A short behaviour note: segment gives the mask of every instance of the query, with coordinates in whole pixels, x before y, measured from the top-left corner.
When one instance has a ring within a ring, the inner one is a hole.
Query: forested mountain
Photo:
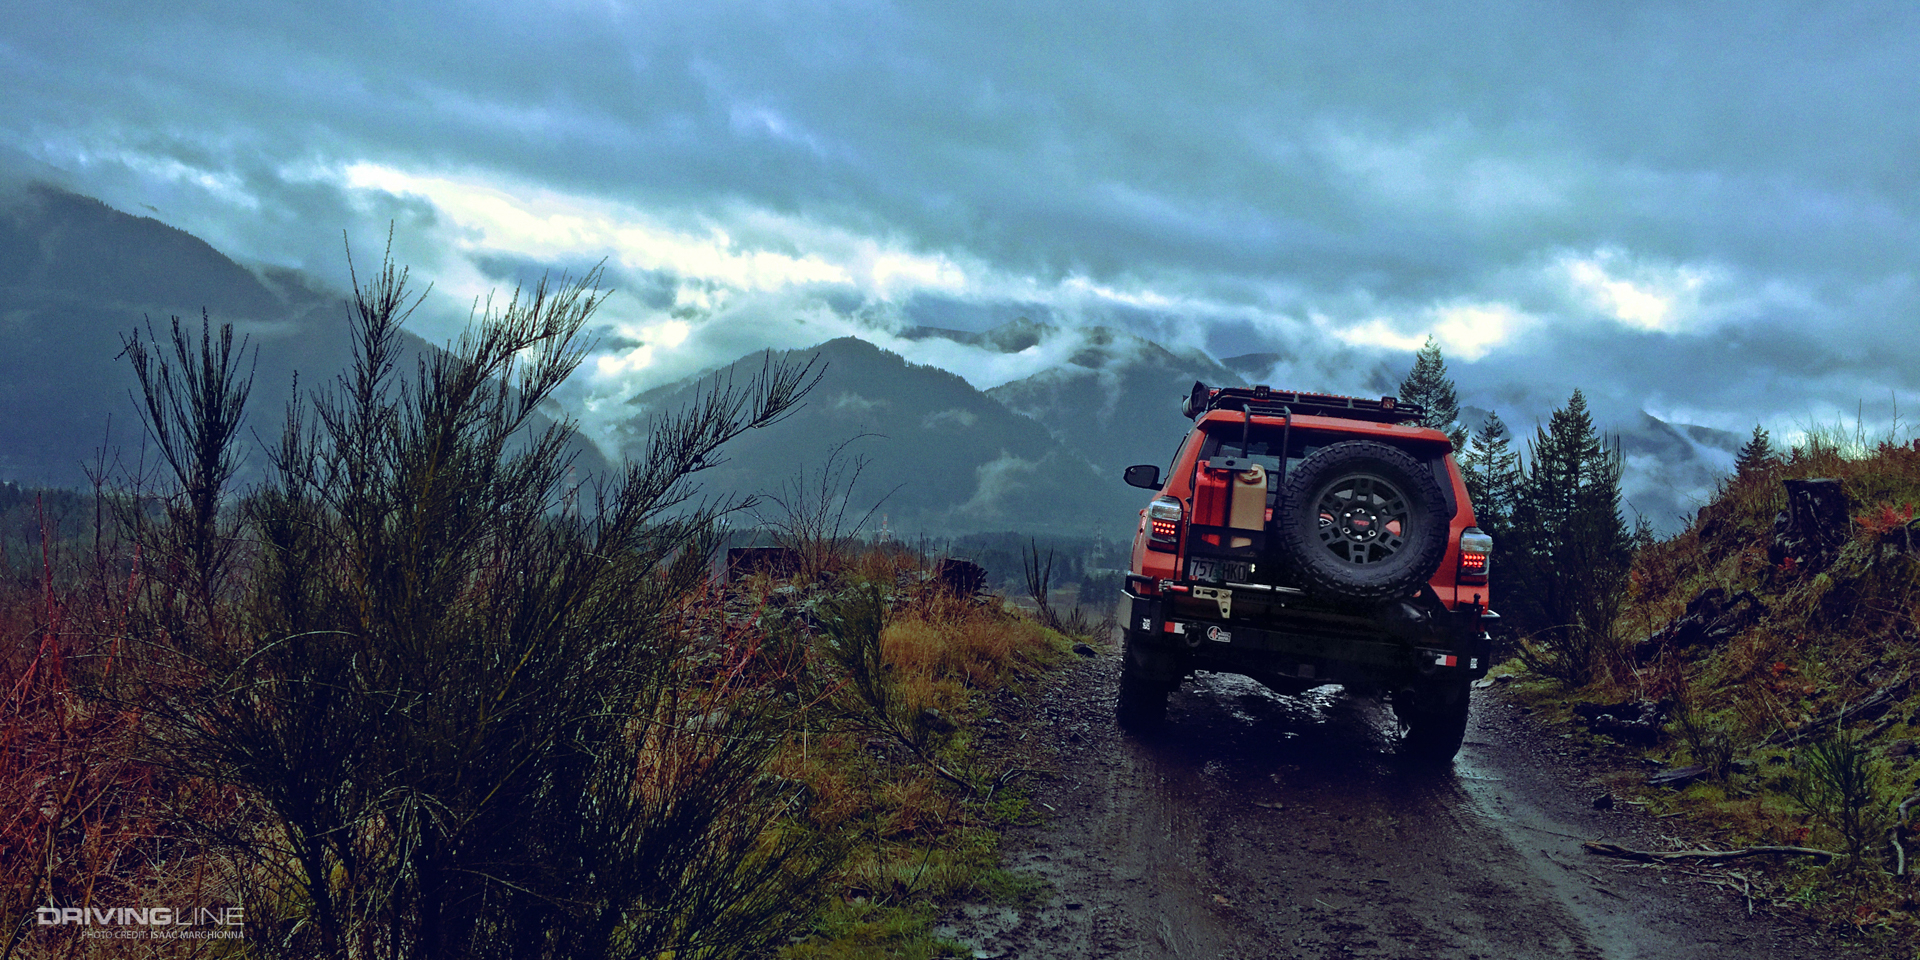
[[[144,433],[131,394],[137,387],[129,362],[120,356],[127,336],[151,323],[156,334],[166,339],[170,316],[180,316],[197,337],[202,309],[215,324],[231,323],[257,354],[242,477],[255,476],[265,460],[253,440],[276,440],[297,371],[303,393],[331,380],[350,360],[344,293],[324,290],[311,279],[291,270],[249,271],[196,237],[151,219],[122,213],[94,200],[40,185],[0,198],[0,406],[0,478],[27,484],[72,487],[87,483],[84,468],[103,447],[114,448],[127,470],[139,464]],[[573,445],[583,470],[607,470],[607,461],[581,439]],[[411,357],[432,347],[408,334]]]
[[[1101,327],[1059,333],[1081,339],[1067,363],[988,390],[986,395],[1046,426],[1061,444],[1086,458],[1101,475],[1116,478],[1127,465],[1150,462],[1164,467],[1191,424],[1180,412],[1180,400],[1197,380],[1212,385],[1242,385],[1245,380],[1218,362],[1196,351],[1175,352],[1138,336]]]
[[[869,532],[885,517],[890,530],[948,535],[977,531],[1017,529],[1054,534],[1129,536],[1141,496],[1112,476],[1098,476],[1079,452],[1057,441],[1041,422],[1016,414],[947,371],[914,363],[850,336],[806,350],[770,355],[778,362],[802,362],[814,357],[824,375],[800,411],[775,428],[746,434],[725,450],[725,461],[700,474],[703,493],[740,495],[766,492],[793,501],[795,484],[805,489],[797,495],[811,502],[823,495],[819,479],[836,447],[843,444],[844,486],[829,479],[824,495],[848,497],[847,521],[850,525],[883,499]],[[636,455],[645,441],[648,416],[678,408],[717,378],[743,385],[761,369],[769,354],[754,354],[718,371],[643,393],[630,400],[636,414],[623,433],[626,454]],[[760,514],[775,521],[782,508],[769,502]],[[867,463],[854,484],[851,465],[861,459]]]
[[[909,339],[940,338],[999,353],[1052,349],[1062,363],[982,392],[947,371],[913,364],[856,338],[833,341],[794,355],[819,354],[828,374],[803,411],[779,429],[750,435],[703,479],[714,494],[779,493],[787,483],[822,468],[835,445],[849,441],[844,456],[871,461],[852,494],[861,511],[886,495],[881,511],[894,531],[945,535],[1029,527],[1060,535],[1128,536],[1143,497],[1117,480],[1121,469],[1133,463],[1164,463],[1188,427],[1177,406],[1193,382],[1244,384],[1267,375],[1281,355],[1261,352],[1220,361],[1194,350],[1172,350],[1136,335],[1103,327],[1067,328],[1020,318],[979,333],[920,326],[904,333]],[[195,330],[203,307],[215,323],[231,322],[257,352],[245,478],[265,464],[252,439],[276,437],[296,370],[303,390],[325,383],[350,360],[344,296],[295,271],[243,267],[199,239],[165,224],[49,187],[31,187],[0,200],[0,478],[30,485],[83,486],[86,465],[108,444],[129,468],[139,461],[144,432],[130,397],[135,385],[122,340],[150,320],[164,337],[169,316],[182,316]],[[1630,513],[1647,517],[1661,533],[1678,530],[1731,467],[1735,435],[1643,416],[1631,423],[1599,424],[1618,439],[1625,458],[1624,492]],[[645,433],[644,419],[690,398],[693,380],[632,397],[633,420],[614,439],[630,453]],[[585,476],[609,469],[604,453],[580,438],[574,445]],[[763,361],[756,354],[729,367],[745,377]],[[1486,412],[1467,407],[1461,418],[1473,427]],[[1524,438],[1530,428],[1508,412],[1509,424]],[[1313,390],[1316,384],[1275,384]]]

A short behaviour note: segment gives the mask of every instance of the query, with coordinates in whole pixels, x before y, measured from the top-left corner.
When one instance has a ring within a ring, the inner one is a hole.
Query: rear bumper
[[[1369,615],[1343,614],[1275,597],[1241,598],[1243,590],[1230,590],[1228,616],[1218,616],[1219,598],[1166,593],[1148,594],[1138,588],[1148,585],[1130,577],[1126,591],[1128,648],[1138,657],[1151,657],[1155,673],[1183,673],[1201,669],[1313,681],[1395,687],[1448,679],[1478,679],[1490,669],[1491,640],[1487,629],[1499,615],[1476,608],[1449,611],[1436,601],[1423,605],[1405,602]]]

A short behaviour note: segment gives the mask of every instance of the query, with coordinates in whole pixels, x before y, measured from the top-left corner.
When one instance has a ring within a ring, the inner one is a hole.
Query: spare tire
[[[1323,600],[1345,603],[1373,603],[1407,596],[1429,580],[1446,553],[1450,519],[1443,492],[1431,468],[1397,447],[1374,441],[1352,440],[1321,447],[1290,472],[1282,495],[1278,531],[1284,558],[1309,592]]]

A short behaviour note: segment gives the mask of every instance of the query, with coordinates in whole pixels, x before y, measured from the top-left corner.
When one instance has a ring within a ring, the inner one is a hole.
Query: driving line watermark
[[[193,940],[244,939],[244,909],[236,906],[214,908],[202,907],[181,908],[160,906],[142,907],[68,907],[45,906],[36,908],[36,924],[41,927],[80,927],[82,938]]]

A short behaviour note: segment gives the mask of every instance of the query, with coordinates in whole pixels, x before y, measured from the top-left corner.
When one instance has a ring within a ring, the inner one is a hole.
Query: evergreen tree
[[[1651,523],[1645,516],[1637,516],[1631,539],[1631,549],[1636,555],[1641,550],[1654,545],[1658,540]]]
[[[1752,436],[1738,453],[1735,470],[1736,476],[1745,476],[1759,469],[1763,469],[1772,458],[1772,451],[1768,432],[1757,423]]]
[[[1519,454],[1511,449],[1511,433],[1497,413],[1491,413],[1464,447],[1460,466],[1474,509],[1477,525],[1495,538],[1496,549],[1511,531],[1511,523],[1521,480]]]
[[[1430,334],[1423,347],[1417,352],[1414,365],[1399,387],[1398,401],[1420,405],[1425,411],[1420,424],[1447,432],[1457,453],[1463,448],[1467,439],[1467,430],[1458,424],[1459,412],[1457,393],[1453,381],[1448,377],[1444,360],[1438,344]]]
[[[1621,457],[1616,443],[1609,448],[1595,429],[1582,392],[1575,390],[1566,406],[1552,413],[1548,426],[1536,429],[1513,518],[1517,558],[1506,566],[1505,593],[1520,610],[1523,628],[1538,641],[1525,655],[1533,667],[1577,688],[1592,680],[1615,613],[1632,555],[1632,538],[1620,514]]]

